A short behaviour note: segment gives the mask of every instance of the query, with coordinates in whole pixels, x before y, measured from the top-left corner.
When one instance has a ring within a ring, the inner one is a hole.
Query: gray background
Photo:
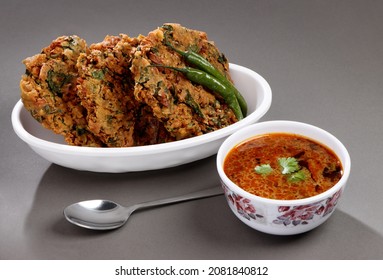
[[[183,1],[177,0],[147,1],[71,1],[34,1],[4,0],[0,10],[0,134],[0,259],[383,259],[383,232],[382,209],[383,187],[381,176],[383,168],[383,81],[382,51],[383,47],[383,1],[362,0],[356,1],[324,0],[254,1]],[[89,43],[99,42],[108,34],[126,33],[132,36],[147,33],[166,22],[177,22],[187,27],[205,31],[231,62],[251,68],[260,74],[270,83],[273,93],[273,102],[270,110],[263,120],[284,119],[302,121],[321,127],[337,136],[349,150],[352,160],[352,170],[348,186],[337,210],[329,221],[314,231],[297,236],[285,237],[272,236],[257,232],[241,223],[229,210],[223,196],[135,213],[125,228],[104,233],[88,231],[71,225],[63,219],[62,211],[65,206],[78,200],[106,197],[128,205],[143,201],[180,194],[220,184],[213,157],[176,168],[156,171],[119,174],[105,174],[76,171],[51,164],[37,155],[13,133],[10,120],[11,110],[20,97],[18,85],[24,67],[21,60],[35,54],[59,35],[77,34]]]

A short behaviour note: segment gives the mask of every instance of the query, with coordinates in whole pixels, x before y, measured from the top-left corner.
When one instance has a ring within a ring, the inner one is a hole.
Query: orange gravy
[[[238,145],[231,150],[226,157],[224,163],[224,171],[230,180],[246,191],[261,197],[284,200],[301,199],[317,195],[329,189],[340,180],[343,171],[341,163],[339,159],[332,150],[317,142],[299,135],[283,133],[270,133],[258,137],[252,138]],[[293,181],[292,177],[297,171],[291,172],[291,174],[282,174],[282,167],[278,161],[282,158],[294,158],[298,164],[298,169],[303,179]],[[266,174],[257,173],[255,167],[263,165],[268,165],[270,171]]]

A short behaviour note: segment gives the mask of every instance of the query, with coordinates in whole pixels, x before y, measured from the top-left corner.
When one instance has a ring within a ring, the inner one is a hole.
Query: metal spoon
[[[125,224],[132,213],[137,210],[157,206],[192,200],[221,195],[223,194],[222,188],[215,187],[175,197],[140,203],[129,207],[124,207],[112,201],[106,200],[91,200],[75,203],[65,208],[64,213],[65,218],[71,223],[84,228],[98,230],[109,230],[119,228]]]

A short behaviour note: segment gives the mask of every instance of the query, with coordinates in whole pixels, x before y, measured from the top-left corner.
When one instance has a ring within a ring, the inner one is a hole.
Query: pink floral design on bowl
[[[284,213],[276,218],[273,222],[274,224],[287,226],[290,225],[296,226],[299,225],[307,225],[311,219],[312,221],[316,215],[324,217],[329,214],[334,210],[339,198],[341,194],[341,189],[331,197],[327,199],[319,201],[319,202],[306,205],[292,206],[278,206],[278,212]]]
[[[236,210],[239,215],[246,219],[250,221],[251,220],[264,219],[264,216],[258,213],[255,207],[251,202],[252,201],[239,195],[231,191],[223,184],[222,184],[227,200],[231,203]]]
[[[304,232],[310,230],[325,221],[335,209],[342,192],[343,188],[342,188],[329,197],[313,203],[299,205],[290,205],[276,204],[273,206],[265,207],[250,199],[238,194],[230,189],[222,181],[222,186],[224,190],[226,198],[232,211],[249,226],[260,229],[262,232],[262,228],[257,228],[269,225],[275,227],[275,231],[279,232],[276,228],[289,228],[293,233],[297,232]]]

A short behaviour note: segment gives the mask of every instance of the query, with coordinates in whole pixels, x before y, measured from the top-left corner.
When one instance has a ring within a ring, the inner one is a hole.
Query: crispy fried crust
[[[165,131],[162,124],[153,115],[150,109],[144,104],[136,100],[133,94],[134,85],[129,68],[134,53],[139,42],[139,38],[132,38],[122,33],[120,36],[108,36],[100,43],[94,44],[89,47],[89,54],[82,53],[79,57],[77,65],[80,77],[78,87],[78,94],[81,99],[83,106],[87,109],[88,113],[87,117],[89,129],[103,141],[108,147],[125,147],[151,144],[170,141],[171,137]]]
[[[86,44],[84,40],[76,36],[62,36],[53,41],[48,47],[44,48],[40,54],[27,58],[23,62],[26,67],[26,74],[22,76],[20,83],[21,93],[21,98],[25,107],[37,121],[38,121],[45,127],[52,130],[56,133],[63,135],[68,143],[73,145],[90,146],[103,146],[102,142],[88,130],[87,125],[85,108],[81,105],[79,97],[77,96],[76,83],[78,76],[76,65],[77,59],[80,54],[86,52]]]
[[[181,73],[168,69],[151,66],[158,64],[184,68],[187,64],[184,58],[165,44],[164,37],[175,47],[183,51],[192,50],[203,56],[230,79],[227,60],[212,42],[208,41],[206,33],[185,28],[178,24],[166,24],[144,36],[132,38],[124,34],[117,36],[106,36],[103,41],[87,47],[86,42],[77,36],[63,36],[56,39],[40,53],[23,61],[27,70],[20,81],[21,97],[25,107],[37,121],[47,128],[64,136],[68,144],[81,146],[112,147],[125,147],[163,143],[187,138],[207,133],[227,126],[237,121],[234,114],[221,97],[201,86],[191,82]]]
[[[129,73],[129,67],[134,48],[138,43],[137,39],[132,39],[125,35],[121,34],[120,36],[108,36],[100,43],[94,44],[89,47],[89,54],[84,53],[79,56],[77,65],[80,77],[78,87],[78,94],[82,102],[88,113],[87,117],[89,129],[103,141],[108,147],[118,147],[131,146],[135,145],[133,137],[135,117],[135,113],[134,108],[138,105],[132,94],[133,85]]]
[[[208,91],[204,88],[189,81],[184,75],[169,69],[150,67],[152,65],[163,65],[177,67],[185,67],[185,62],[183,58],[163,43],[165,35],[174,47],[184,51],[192,49],[209,60],[216,67],[229,76],[227,60],[211,42],[207,40],[206,33],[185,28],[178,24],[167,24],[149,33],[149,35],[143,39],[134,55],[131,70],[136,83],[134,93],[137,100],[148,105],[153,110],[153,114],[162,122],[169,133],[178,140],[196,136],[216,130],[234,123],[237,119],[232,111],[220,97]]]

